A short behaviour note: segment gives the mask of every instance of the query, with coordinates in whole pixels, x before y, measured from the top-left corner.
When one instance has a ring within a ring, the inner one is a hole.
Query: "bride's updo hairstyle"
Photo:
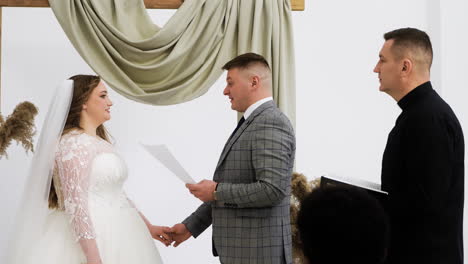
[[[84,130],[80,126],[81,113],[83,105],[86,103],[94,89],[98,86],[101,80],[100,76],[90,75],[76,75],[69,78],[69,80],[73,80],[73,95],[71,104],[62,135],[63,135],[73,130]],[[58,209],[58,199],[56,191],[54,185],[54,181],[52,180],[49,196],[49,209]],[[101,124],[96,130],[96,134],[101,138],[109,142],[109,136],[104,126]]]

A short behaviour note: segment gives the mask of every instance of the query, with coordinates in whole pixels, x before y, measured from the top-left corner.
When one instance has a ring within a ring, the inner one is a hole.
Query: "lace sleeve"
[[[95,149],[91,143],[86,141],[78,135],[69,136],[65,135],[62,139],[59,145],[59,149],[56,156],[56,162],[59,176],[62,184],[61,189],[63,195],[65,211],[69,217],[77,240],[80,244],[89,262],[100,260],[95,239],[96,237],[92,221],[89,214],[88,201],[90,178],[90,172],[92,161],[96,154]]]

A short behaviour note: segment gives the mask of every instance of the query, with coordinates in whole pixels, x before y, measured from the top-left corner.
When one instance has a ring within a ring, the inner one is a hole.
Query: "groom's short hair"
[[[229,70],[235,68],[244,69],[248,68],[253,65],[260,65],[268,69],[268,71],[272,71],[266,59],[262,56],[258,54],[254,53],[246,53],[236,57],[230,61],[225,64],[222,68],[224,70]]]

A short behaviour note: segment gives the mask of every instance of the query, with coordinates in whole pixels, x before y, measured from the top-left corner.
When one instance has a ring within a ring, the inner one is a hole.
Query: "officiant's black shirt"
[[[464,140],[462,130],[454,113],[448,104],[433,90],[430,82],[426,82],[413,90],[401,99],[398,103],[402,111],[389,135],[382,162],[382,189],[390,193],[387,208],[391,225],[391,244],[388,257],[389,263],[438,263],[442,264],[463,263],[463,214],[464,192]]]

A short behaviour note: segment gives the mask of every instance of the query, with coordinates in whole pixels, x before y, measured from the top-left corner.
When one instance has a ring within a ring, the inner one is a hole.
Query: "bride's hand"
[[[173,241],[171,236],[170,231],[171,231],[169,227],[162,226],[158,226],[152,225],[150,229],[151,236],[155,239],[161,242],[167,246],[171,245]]]

